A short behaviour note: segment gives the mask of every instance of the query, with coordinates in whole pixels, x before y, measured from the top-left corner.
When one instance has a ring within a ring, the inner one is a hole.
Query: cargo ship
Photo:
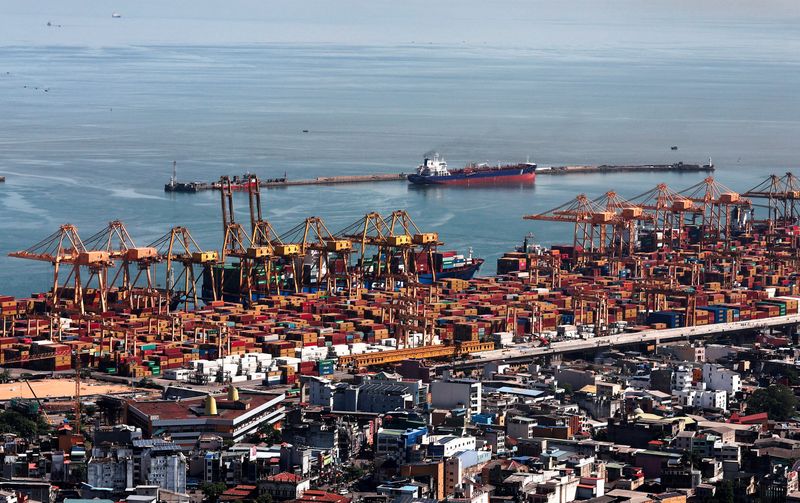
[[[528,162],[519,164],[491,166],[484,164],[472,164],[461,169],[449,170],[444,159],[436,153],[431,157],[425,157],[422,164],[418,166],[416,173],[408,175],[408,181],[413,184],[422,185],[442,185],[459,184],[463,185],[476,184],[526,183],[531,183],[535,180],[537,164]]]
[[[472,279],[480,269],[484,262],[483,258],[473,258],[471,249],[466,257],[454,251],[419,252],[416,256],[412,264],[419,283],[430,284],[443,279]],[[207,302],[213,299],[215,290],[222,300],[237,302],[250,302],[269,295],[267,291],[255,292],[250,300],[245,299],[246,293],[241,290],[241,263],[207,265],[203,270],[202,299]],[[332,270],[323,269],[321,274],[316,268],[321,263],[315,251],[310,253],[300,261],[302,278],[300,282],[304,292],[313,292],[325,287],[316,283],[316,278],[332,272],[340,274],[342,265],[337,262],[332,263]],[[376,255],[365,259],[362,268],[361,279],[364,287],[368,289],[384,288],[384,283],[381,274],[376,272],[377,267],[385,267],[385,256],[380,261]],[[294,280],[291,263],[280,263],[275,265],[275,273],[280,277],[281,293],[288,294],[292,293]],[[264,286],[266,282],[263,276],[263,269],[257,268],[253,271],[254,277],[254,284]],[[395,274],[400,273],[403,268],[396,256],[389,265],[391,272]],[[401,287],[403,282],[398,282],[396,286]]]
[[[453,278],[467,280],[472,279],[484,263],[484,259],[472,257],[472,251],[471,249],[466,257],[454,251],[435,252],[430,256],[426,255],[418,258],[416,264],[418,275],[418,281],[423,284],[431,284],[437,280]],[[433,264],[431,268],[431,261],[429,257],[432,257]]]

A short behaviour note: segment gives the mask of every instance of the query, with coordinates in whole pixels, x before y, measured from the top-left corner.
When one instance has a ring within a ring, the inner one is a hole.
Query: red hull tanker
[[[500,166],[470,166],[456,170],[448,170],[446,162],[434,154],[433,158],[425,158],[423,163],[418,168],[416,173],[407,176],[410,183],[422,185],[461,185],[515,183],[532,183],[535,179],[536,164],[528,163]]]

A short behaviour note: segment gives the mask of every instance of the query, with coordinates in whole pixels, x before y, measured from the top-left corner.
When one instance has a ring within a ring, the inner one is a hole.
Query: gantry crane
[[[565,222],[574,223],[573,243],[577,264],[583,264],[591,256],[597,253],[603,253],[608,245],[608,226],[613,223],[615,214],[596,204],[584,194],[580,194],[574,199],[559,206],[538,214],[523,216],[527,220]]]
[[[8,254],[12,257],[49,262],[53,267],[53,277],[50,310],[59,310],[62,292],[66,290],[71,282],[73,287],[72,298],[75,305],[79,306],[80,312],[84,311],[83,296],[83,284],[81,280],[80,269],[81,263],[85,262],[87,250],[78,234],[77,228],[71,224],[60,225],[59,230],[27,249]],[[70,269],[65,279],[61,277],[62,263]]]
[[[776,230],[800,223],[800,179],[790,172],[781,177],[774,174],[769,176],[766,180],[752,188],[742,194],[743,197],[757,199],[766,199],[768,212],[766,221],[760,222],[767,226],[768,236],[773,236]]]
[[[640,208],[649,215],[649,220],[652,224],[652,230],[655,240],[659,232],[661,236],[660,244],[666,246],[670,249],[678,249],[684,246],[683,233],[684,227],[689,219],[694,220],[703,211],[694,205],[693,201],[669,188],[666,184],[662,183],[652,189],[629,199],[628,202]]]
[[[694,287],[681,285],[677,284],[674,278],[670,278],[663,280],[649,278],[639,280],[634,283],[634,292],[640,295],[640,303],[644,305],[645,313],[650,313],[667,309],[667,297],[678,297],[683,299],[686,305],[685,320],[684,326],[689,327],[696,325],[696,296],[697,292]]]
[[[602,292],[593,292],[580,288],[573,291],[573,299],[577,305],[575,308],[575,324],[586,324],[586,312],[592,311],[593,331],[595,336],[605,336],[609,334],[608,317],[608,300],[606,294]]]
[[[157,251],[153,246],[137,247],[121,220],[110,221],[106,227],[84,241],[85,246],[90,250],[102,251],[119,264],[113,277],[106,285],[106,291],[100,294],[107,299],[108,292],[115,287],[120,291],[130,307],[155,307],[160,304],[161,296],[153,283],[153,266],[159,259]],[[134,275],[131,270],[133,266],[137,267]],[[143,278],[144,285],[138,285]]]
[[[707,177],[701,182],[688,188],[681,192],[687,199],[700,204],[703,217],[701,239],[701,244],[717,241],[723,241],[726,245],[731,241],[733,229],[748,231],[751,224],[750,213],[753,205],[750,200],[742,197],[736,192],[726,187],[711,177]]]
[[[384,279],[390,272],[391,257],[387,257],[390,231],[389,226],[377,212],[370,212],[363,217],[339,231],[335,234],[337,238],[350,241],[353,246],[357,246],[358,257],[355,265],[354,278],[359,287],[368,282],[377,285],[383,280],[384,285],[389,283]]]
[[[170,302],[170,311],[182,303],[187,311],[190,306],[197,307],[199,299],[197,288],[198,279],[195,273],[195,266],[203,267],[209,287],[212,293],[210,300],[217,300],[218,296],[217,283],[213,266],[219,262],[219,253],[214,250],[202,250],[194,239],[186,227],[174,227],[167,233],[147,246],[156,249],[158,258],[165,266],[165,285],[166,295]]]
[[[257,294],[268,294],[273,291],[280,293],[283,276],[279,270],[284,264],[282,259],[277,252],[276,247],[281,247],[283,243],[269,221],[264,218],[262,213],[260,183],[257,177],[253,177],[252,183],[248,184],[248,195],[251,227],[250,244],[246,251],[247,259],[242,265],[248,269],[243,273],[244,283],[244,292],[248,302],[252,301]]]
[[[390,239],[394,238],[398,243],[395,247],[399,250],[403,268],[402,272],[404,283],[412,283],[418,280],[418,260],[423,256],[429,265],[432,273],[432,282],[436,281],[436,271],[433,255],[441,244],[438,233],[421,231],[406,210],[395,210],[390,216],[388,224]]]
[[[304,285],[334,293],[340,286],[349,292],[352,286],[352,281],[349,271],[349,266],[352,243],[348,240],[333,235],[320,217],[308,217],[302,222],[281,235],[273,249],[291,265],[293,289],[297,293]]]

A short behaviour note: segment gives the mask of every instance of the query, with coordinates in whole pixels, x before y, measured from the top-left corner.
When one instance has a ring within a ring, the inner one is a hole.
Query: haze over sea
[[[360,173],[412,171],[428,150],[438,150],[456,168],[469,161],[518,162],[527,158],[542,165],[618,163],[705,162],[713,156],[719,181],[742,192],[770,174],[798,168],[797,143],[800,136],[800,5],[796,2],[503,2],[254,2],[60,1],[0,2],[0,173],[8,179],[0,188],[0,292],[22,296],[49,288],[50,266],[6,257],[10,251],[25,249],[69,221],[87,238],[113,218],[124,220],[137,244],[145,245],[176,225],[186,225],[205,248],[218,248],[222,239],[218,193],[164,194],[163,188],[177,159],[180,180],[210,180],[251,170],[263,177],[305,178]],[[422,229],[438,231],[451,249],[471,248],[488,261],[482,273],[492,273],[495,259],[532,231],[544,245],[571,240],[569,227],[523,221],[521,216],[555,207],[584,191],[593,197],[613,188],[628,198],[663,182],[678,190],[702,181],[704,174],[621,174],[538,177],[535,187],[415,188],[400,183],[297,187],[265,191],[265,213],[278,231],[287,230],[309,215],[322,216],[334,232],[368,212],[407,208]],[[245,220],[246,201],[239,197],[240,219]]]

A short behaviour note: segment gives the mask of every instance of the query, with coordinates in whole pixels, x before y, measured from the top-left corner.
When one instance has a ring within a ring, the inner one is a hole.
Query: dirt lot
[[[47,379],[29,381],[39,399],[48,398],[74,398],[75,383],[73,379]],[[99,394],[109,394],[125,392],[129,392],[133,389],[126,386],[114,384],[90,382],[81,382],[81,393],[82,397],[86,397]],[[0,384],[0,401],[8,400],[19,397],[26,398],[34,398],[28,386],[23,382],[13,382],[15,383]]]

